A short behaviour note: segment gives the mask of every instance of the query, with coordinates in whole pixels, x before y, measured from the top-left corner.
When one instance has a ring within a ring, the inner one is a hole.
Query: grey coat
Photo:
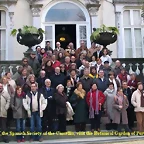
[[[114,98],[116,96],[116,92],[113,88],[113,90],[110,90],[108,87],[105,92],[104,93],[104,94],[106,98],[106,100],[104,106],[106,110],[109,120],[113,120],[114,118],[113,108]]]
[[[128,108],[129,104],[127,97],[124,95],[123,103],[123,107],[120,111],[119,106],[118,100],[115,96],[113,106],[114,118],[113,123],[120,124],[121,116],[122,118],[122,124],[128,124],[127,111],[126,109]]]
[[[23,97],[25,96],[23,93],[21,97],[18,97],[16,94],[15,96],[11,98],[11,105],[13,112],[13,117],[14,119],[18,119],[23,118],[24,120],[27,116],[27,113],[25,109],[24,110],[23,101]]]

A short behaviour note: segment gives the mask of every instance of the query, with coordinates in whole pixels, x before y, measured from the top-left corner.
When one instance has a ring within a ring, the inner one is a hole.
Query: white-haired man
[[[54,53],[57,57],[59,53],[62,52],[63,54],[64,55],[65,55],[65,51],[62,47],[61,49],[61,45],[60,42],[56,42],[56,47],[53,53]]]
[[[44,133],[46,131],[56,132],[55,131],[54,120],[56,117],[56,110],[54,98],[54,94],[55,90],[51,87],[51,81],[50,79],[46,79],[45,81],[45,85],[41,90],[41,91],[44,96],[46,100],[47,98],[48,104],[44,112],[44,115],[42,125]]]

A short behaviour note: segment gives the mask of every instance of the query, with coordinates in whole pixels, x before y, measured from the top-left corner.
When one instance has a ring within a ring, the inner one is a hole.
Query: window
[[[79,30],[80,38],[80,42],[83,41],[84,41],[87,46],[87,37],[86,26],[79,26]]]
[[[45,19],[46,22],[63,21],[86,21],[86,18],[83,12],[77,5],[67,2],[63,2],[59,3],[53,6],[48,12]]]
[[[143,56],[143,51],[142,49],[143,45],[142,40],[142,30],[141,15],[141,11],[139,10],[125,10],[123,13],[123,21],[124,33],[124,37],[125,43],[124,41],[125,47],[125,57],[128,58],[142,58]]]
[[[4,10],[0,10],[0,60],[5,60],[6,50],[6,12]]]
[[[52,34],[53,27],[51,26],[46,26],[45,29],[45,39],[46,43],[48,41],[50,41],[50,44],[52,48],[53,38],[53,32]]]

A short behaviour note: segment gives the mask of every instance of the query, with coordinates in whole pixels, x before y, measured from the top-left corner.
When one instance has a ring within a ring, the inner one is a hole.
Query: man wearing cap
[[[103,70],[106,78],[108,78],[109,72],[113,70],[112,69],[109,65],[109,61],[105,61],[103,66]]]
[[[32,51],[30,55],[30,57],[28,61],[28,63],[32,68],[34,72],[34,76],[35,74],[36,78],[39,74],[41,67],[39,62],[37,58],[36,57],[36,51]]]

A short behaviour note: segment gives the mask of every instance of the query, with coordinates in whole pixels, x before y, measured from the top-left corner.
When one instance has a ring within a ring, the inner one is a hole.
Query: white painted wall
[[[100,1],[101,5],[101,6],[98,12],[98,18],[100,27],[102,24],[103,24],[107,26],[116,26],[115,19],[115,11],[114,6],[112,2],[112,0],[102,0]],[[107,47],[111,50],[113,51],[112,56],[114,58],[118,57],[117,56],[117,44],[115,43],[113,44],[112,44],[108,46]]]
[[[29,4],[27,1],[28,0],[18,0],[18,1],[15,7],[14,14],[14,28],[18,29],[23,27],[25,25],[29,25],[29,26],[33,24],[32,19],[33,21],[32,16],[32,15]],[[19,44],[18,43],[16,40],[16,37],[14,40],[13,58],[13,60],[19,60],[23,58],[24,57],[23,52],[24,52],[28,49],[27,48],[26,46],[22,46]]]

